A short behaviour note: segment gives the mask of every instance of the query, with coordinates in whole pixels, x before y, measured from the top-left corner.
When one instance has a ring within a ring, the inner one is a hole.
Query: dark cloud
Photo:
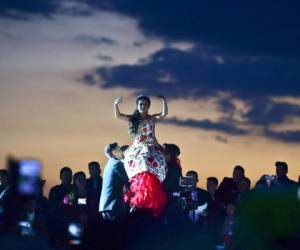
[[[81,79],[78,80],[85,82],[88,85],[96,85],[98,84],[97,79],[96,79],[94,74],[89,73],[85,74]]]
[[[300,48],[298,45],[300,41],[300,31],[299,27],[300,19],[300,1],[294,0],[279,0],[275,1],[271,0],[234,1],[188,0],[185,1],[163,0],[142,1],[138,0],[75,0],[71,1],[47,0],[35,1],[37,0],[2,0],[0,7],[0,15],[5,16],[20,14],[24,15],[29,14],[36,14],[45,16],[49,16],[54,13],[63,13],[73,9],[78,15],[82,9],[78,6],[84,4],[82,15],[86,15],[91,13],[96,10],[106,10],[120,13],[135,18],[138,22],[140,28],[146,35],[159,37],[167,41],[187,41],[212,47],[216,49],[224,50],[233,54],[246,54],[256,56],[266,56],[300,58]],[[69,8],[62,7],[63,4],[67,6],[67,3],[71,3]]]
[[[265,134],[267,137],[272,139],[281,141],[291,143],[299,143],[300,141],[300,130],[292,131],[287,131],[277,132],[269,130],[265,130]]]
[[[133,42],[133,46],[140,48],[144,46],[147,42],[146,40],[142,41],[137,41]]]
[[[184,120],[179,119],[175,117],[171,118],[169,118],[164,120],[163,122],[169,124],[177,125],[178,126],[184,126],[192,128],[199,128],[205,130],[211,130],[221,132],[232,135],[247,135],[248,133],[247,131],[241,128],[236,127],[235,125],[224,122],[214,122],[207,119],[201,120],[188,119]]]
[[[222,143],[228,143],[228,140],[225,138],[221,136],[217,135],[215,138],[216,140]]]
[[[46,17],[48,17],[59,10],[61,1],[57,0],[42,0],[38,1],[34,0],[1,0],[0,7],[0,17],[3,17],[19,19],[27,19],[27,15],[31,14],[34,15],[40,15]]]
[[[52,18],[53,14],[58,14],[74,16],[89,16],[93,13],[93,9],[91,6],[80,0],[1,0],[0,5],[0,18],[6,18],[22,20],[30,20],[32,15],[40,16],[46,18]]]
[[[112,57],[108,55],[105,55],[101,54],[97,56],[97,58],[103,61],[108,62],[113,62],[114,61]]]
[[[163,123],[186,127],[218,132],[221,132],[228,135],[233,135],[242,136],[254,134],[254,132],[250,129],[244,129],[237,127],[235,123],[233,123],[226,121],[221,121],[215,122],[207,119],[201,120],[190,119],[182,120],[175,117],[169,118],[164,120]],[[300,130],[288,131],[274,131],[268,128],[264,128],[261,132],[264,137],[278,141],[289,143],[300,143]],[[227,139],[221,136],[217,135],[215,139],[223,143],[228,143]]]
[[[300,57],[300,48],[298,45],[300,41],[300,31],[299,27],[300,19],[300,2],[293,0],[279,0],[275,1],[271,0],[234,1],[188,0],[184,1],[164,0],[143,1],[137,0],[86,0],[90,5],[95,8],[113,11],[130,16],[138,20],[139,26],[146,35],[151,35],[173,41],[190,41],[199,44],[203,44],[223,49],[239,54],[244,53],[254,55],[269,55],[283,57]]]
[[[256,98],[250,100],[250,109],[244,114],[244,118],[246,118],[248,122],[252,124],[259,125],[269,126],[275,124],[280,124],[285,122],[288,117],[300,117],[300,106],[293,104],[281,102],[274,102],[273,100],[266,98]]]
[[[238,97],[243,98],[274,95],[283,96],[287,95],[296,96],[300,96],[300,61],[288,59],[284,60],[273,60],[270,58],[259,58],[254,63],[250,57],[235,57],[224,55],[209,54],[205,50],[197,48],[189,51],[183,51],[172,48],[165,48],[151,55],[142,63],[131,65],[120,65],[112,67],[101,67],[94,73],[100,75],[105,83],[104,87],[109,88],[120,86],[131,88],[143,88],[146,93],[159,92],[163,92],[168,93],[169,97],[187,96],[191,95],[196,97],[200,97],[204,95],[213,95],[217,91],[227,91]],[[223,100],[222,107],[228,109],[233,108],[228,101]],[[167,75],[172,76],[168,78],[162,78]],[[222,57],[222,63],[217,59]]]
[[[100,45],[115,46],[119,44],[116,40],[111,39],[107,37],[100,36],[84,35],[80,35],[76,37],[75,36],[74,40],[76,43],[80,43],[90,45]]]
[[[218,104],[219,110],[223,113],[224,113],[229,116],[235,115],[234,114],[236,110],[236,107],[234,103],[228,98],[229,99],[222,98],[220,100],[219,98]]]

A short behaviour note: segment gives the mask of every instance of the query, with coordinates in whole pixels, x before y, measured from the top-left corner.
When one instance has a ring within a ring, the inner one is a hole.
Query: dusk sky
[[[99,161],[103,170],[106,160],[103,151],[105,145],[115,141],[121,144],[130,144],[126,122],[113,118],[113,103],[116,97],[123,96],[124,100],[120,107],[122,112],[130,114],[134,111],[135,96],[142,93],[152,97],[151,113],[160,112],[162,104],[156,95],[161,94],[167,97],[169,106],[169,116],[162,122],[157,124],[156,133],[159,143],[174,143],[180,146],[183,172],[193,169],[198,171],[200,178],[199,186],[203,187],[208,176],[222,177],[231,175],[233,167],[238,164],[243,165],[254,186],[261,174],[275,174],[274,162],[280,160],[289,163],[289,177],[296,180],[300,173],[300,2],[295,0],[233,1],[189,0],[185,1],[97,0],[18,0],[0,0],[0,168],[5,166],[6,155],[10,154],[20,157],[38,157],[44,164],[43,176],[47,181],[47,189],[58,182],[59,169],[63,166],[69,166],[75,171],[84,170],[87,174],[87,163],[94,160]]]

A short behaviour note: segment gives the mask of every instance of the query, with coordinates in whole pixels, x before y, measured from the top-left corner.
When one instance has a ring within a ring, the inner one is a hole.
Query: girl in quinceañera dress
[[[162,113],[150,115],[148,112],[151,102],[148,96],[139,95],[136,100],[136,109],[132,115],[121,114],[118,106],[122,101],[122,97],[118,97],[115,101],[114,108],[116,118],[122,119],[129,122],[129,133],[133,139],[133,143],[125,153],[124,166],[130,181],[130,190],[125,195],[125,201],[129,203],[132,208],[150,210],[154,216],[160,216],[167,201],[167,196],[163,189],[162,183],[166,176],[166,171],[167,171],[165,158],[162,151],[162,147],[158,143],[155,136],[155,122],[166,116],[168,112],[167,103],[165,97],[159,96],[163,101],[163,108]]]

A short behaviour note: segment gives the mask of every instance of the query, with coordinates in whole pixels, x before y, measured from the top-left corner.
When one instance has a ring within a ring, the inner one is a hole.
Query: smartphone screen
[[[81,243],[81,239],[83,232],[83,226],[79,223],[70,223],[68,227],[68,231],[69,243],[71,245],[80,245]]]
[[[87,199],[85,198],[78,198],[78,204],[85,205],[87,204]]]
[[[41,165],[39,161],[37,160],[29,159],[31,160],[21,160],[19,163],[19,167],[17,185],[17,190],[20,195],[30,196],[32,195],[36,195],[39,193],[40,189],[40,183],[39,183],[41,171]]]

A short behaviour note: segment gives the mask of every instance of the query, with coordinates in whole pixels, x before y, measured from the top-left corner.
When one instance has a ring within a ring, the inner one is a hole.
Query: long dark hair
[[[136,108],[132,115],[130,120],[129,123],[129,134],[133,136],[135,136],[137,133],[140,120],[140,114],[137,108]],[[149,97],[142,95],[138,95],[136,99],[136,106],[138,105],[139,101],[144,100],[146,100],[149,104],[149,108],[151,103],[151,102]]]

